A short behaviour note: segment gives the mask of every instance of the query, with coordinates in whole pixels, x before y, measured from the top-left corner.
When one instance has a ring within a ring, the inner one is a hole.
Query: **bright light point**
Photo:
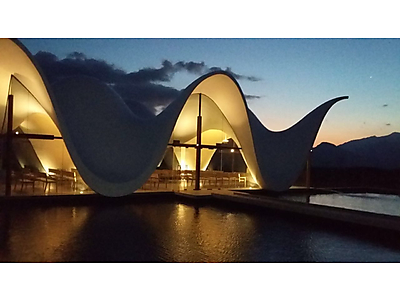
[[[80,191],[80,194],[83,194],[83,191]]]
[[[231,149],[232,154],[234,151],[234,149]]]
[[[18,135],[19,133],[20,132],[16,131],[15,134]]]
[[[226,143],[230,141],[225,138],[222,142]]]

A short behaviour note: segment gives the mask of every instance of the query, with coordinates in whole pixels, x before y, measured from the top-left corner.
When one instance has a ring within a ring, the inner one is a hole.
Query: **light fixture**
[[[234,149],[231,149],[231,153],[234,153]]]

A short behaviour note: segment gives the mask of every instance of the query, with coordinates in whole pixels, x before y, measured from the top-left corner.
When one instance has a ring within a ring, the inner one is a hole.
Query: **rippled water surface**
[[[315,261],[319,262],[354,261],[358,262],[371,261],[400,262],[400,235],[389,231],[375,231],[357,226],[312,220],[294,215],[281,214],[273,211],[241,208],[226,208],[210,205],[198,207],[185,204],[168,202],[142,203],[126,205],[94,207],[90,206],[10,209],[0,211],[0,261],[51,261],[152,261],[185,262],[289,262]]]

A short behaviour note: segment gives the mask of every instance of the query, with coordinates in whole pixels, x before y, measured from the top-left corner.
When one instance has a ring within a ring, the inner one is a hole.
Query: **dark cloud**
[[[206,66],[204,62],[196,63],[198,62],[188,62],[180,61],[175,64],[175,67],[180,70],[185,70],[190,73],[197,74],[202,74],[206,72],[207,72],[208,67]]]
[[[172,78],[176,72],[176,68],[173,64],[167,60],[162,61],[162,67],[158,68],[145,68],[138,71],[127,74],[125,79],[130,83],[135,83],[162,82],[169,82]]]
[[[245,94],[244,97],[245,95],[246,100],[260,99],[261,97],[262,96],[252,95]]]
[[[115,91],[119,93],[124,100],[128,103],[133,101],[140,102],[147,106],[151,110],[156,113],[156,107],[162,106],[165,107],[179,96],[180,91],[174,88],[168,87],[158,84],[150,83],[134,84],[118,83],[113,87]]]
[[[70,53],[67,57],[68,59],[72,59],[83,60],[87,59],[86,55],[84,53],[80,52],[74,52]]]
[[[174,67],[169,61],[165,60],[160,68],[156,69],[152,68],[145,68],[136,72],[128,73],[117,68],[113,65],[101,60],[87,58],[83,53],[77,52],[73,52],[63,59],[59,59],[54,54],[46,52],[39,52],[34,56],[35,60],[39,65],[47,78],[51,84],[66,77],[81,75],[93,77],[98,79],[106,83],[116,91],[124,100],[129,105],[135,101],[143,103],[148,108],[155,113],[155,106],[166,106],[177,97],[180,91],[176,89],[158,84],[154,82],[168,82],[174,74]]]
[[[235,73],[230,69],[232,68],[226,67],[228,68],[224,69],[217,67],[213,67],[208,69],[209,72],[216,71],[225,71],[231,73],[234,78],[238,80],[246,80],[256,82],[254,81],[259,81],[262,79],[252,76],[246,76]]]
[[[52,83],[55,81],[66,77],[78,75],[84,75],[94,77],[106,83],[113,83],[121,81],[127,73],[115,67],[115,66],[102,60],[88,59],[83,53],[75,52],[68,55],[67,58],[60,60],[53,54],[46,52],[39,52],[34,56],[36,62],[40,65],[48,80]]]
[[[386,126],[391,126],[391,123],[386,123]]]
[[[387,107],[389,105],[387,104],[383,104],[382,107]]]
[[[246,76],[235,73],[229,67],[225,69],[218,67],[209,67],[203,62],[190,62],[180,61],[174,64],[168,60],[163,60],[161,68],[148,68],[140,69],[139,71],[130,73],[128,75],[130,82],[134,83],[143,82],[169,82],[176,73],[179,72],[185,71],[189,73],[197,75],[202,75],[214,71],[225,71],[231,73],[233,77],[239,80],[259,81],[260,79],[253,76]]]
[[[137,101],[142,103],[154,112],[156,111],[156,107],[165,107],[177,97],[180,91],[174,88],[165,86],[159,83],[170,82],[177,72],[186,72],[197,75],[202,75],[209,72],[222,70],[230,73],[238,80],[258,81],[259,79],[253,76],[246,76],[235,73],[229,67],[224,70],[218,67],[208,67],[204,62],[180,61],[173,63],[168,60],[162,61],[161,67],[155,68],[144,68],[137,71],[128,73],[103,60],[88,58],[84,53],[78,52],[69,53],[66,58],[60,59],[52,53],[41,51],[34,55],[35,60],[39,64],[45,75],[51,84],[58,80],[71,76],[83,75],[96,78],[106,83],[120,94],[123,99],[127,102]],[[261,97],[253,95],[246,95],[246,99],[255,99]]]

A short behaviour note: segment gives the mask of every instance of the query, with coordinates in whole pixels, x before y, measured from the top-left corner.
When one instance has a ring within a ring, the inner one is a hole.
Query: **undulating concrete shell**
[[[242,149],[242,154],[250,172],[254,179],[262,188],[278,191],[287,190],[298,177],[304,167],[309,153],[324,117],[330,108],[337,102],[348,97],[341,97],[328,101],[317,108],[292,127],[281,132],[273,132],[264,127],[254,114],[249,110],[240,86],[230,73],[220,71],[207,74],[199,78],[182,91],[178,98],[157,116],[142,118],[129,108],[118,94],[107,85],[95,79],[87,77],[78,77],[68,78],[53,85],[51,89],[47,87],[31,61],[30,56],[22,57],[20,48],[10,40],[0,42],[0,52],[7,52],[11,58],[15,51],[20,56],[18,64],[26,64],[29,71],[22,76],[18,75],[19,69],[7,66],[8,75],[0,74],[0,93],[7,95],[4,81],[12,73],[21,78],[25,77],[27,88],[33,88],[40,104],[60,130],[72,160],[86,183],[95,191],[106,196],[121,196],[129,194],[141,187],[154,171],[162,158],[171,136],[186,136],[188,140],[194,137],[192,129],[185,133],[184,128],[176,127],[185,112],[185,105],[188,100],[199,94],[204,95],[216,110],[208,109],[208,114],[215,114],[215,118],[223,118],[225,124],[229,124],[228,133]],[[38,91],[32,82],[38,82]],[[216,126],[209,125],[210,130]]]

